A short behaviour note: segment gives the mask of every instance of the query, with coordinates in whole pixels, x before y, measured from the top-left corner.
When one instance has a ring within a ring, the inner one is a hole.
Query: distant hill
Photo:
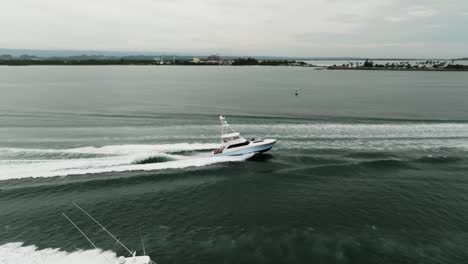
[[[8,54],[17,57],[26,54],[33,56],[42,57],[62,57],[85,56],[114,56],[118,57],[134,55],[146,55],[155,56],[166,55],[161,52],[135,52],[113,51],[86,50],[47,50],[25,49],[0,49],[0,54]]]
[[[0,60],[9,60],[13,59],[13,56],[8,54],[2,54],[4,55],[0,55]]]
[[[21,61],[26,60],[31,60],[42,61],[46,60],[55,61],[85,61],[98,60],[96,61],[104,60],[108,61],[119,60],[147,61],[159,60],[161,58],[165,61],[171,61],[172,59],[181,60],[192,60],[193,56],[187,56],[157,55],[132,55],[122,54],[121,56],[111,55],[105,55],[101,54],[97,55],[86,55],[84,54],[68,56],[65,55],[43,56],[36,55],[38,53],[33,53],[34,55],[29,54],[21,54],[17,55],[16,53],[10,54],[4,54],[0,53],[0,61],[9,60],[17,60]]]
[[[175,60],[190,60],[194,57],[206,57],[212,54],[194,54],[174,53],[152,52],[135,52],[113,51],[80,50],[45,50],[23,49],[0,49],[0,60],[20,59],[41,60],[41,59],[60,60],[118,60],[122,59],[127,60],[154,60],[162,57],[165,61],[172,60],[175,55]],[[306,60],[309,58],[301,57],[273,56],[250,56],[260,60]],[[248,57],[243,55],[221,55],[221,57],[225,59],[233,59],[241,57]]]
[[[188,60],[194,57],[205,57],[211,54],[194,53],[190,54],[181,52],[171,52],[137,51],[112,51],[90,50],[49,50],[27,49],[4,49],[0,48],[0,60],[19,59],[29,59],[38,60],[46,58],[48,59],[85,60],[116,60],[122,58],[132,60],[153,60],[162,56],[166,60],[170,60],[174,55],[177,59],[184,60]],[[355,57],[335,57],[285,56],[262,56],[235,54],[220,54],[220,56],[226,59],[244,58],[251,57],[260,60],[307,60],[354,61],[370,59],[372,60],[401,61],[422,60],[417,58],[377,58]],[[454,59],[457,60],[468,60],[467,58]]]

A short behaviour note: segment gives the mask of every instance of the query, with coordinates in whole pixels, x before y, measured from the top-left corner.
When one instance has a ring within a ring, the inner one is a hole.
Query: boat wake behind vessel
[[[276,139],[261,139],[257,140],[255,139],[247,140],[240,135],[240,133],[231,128],[227,122],[224,116],[220,116],[221,126],[221,145],[219,149],[213,150],[212,154],[216,156],[236,156],[248,154],[253,154],[265,152],[271,149],[277,141]]]

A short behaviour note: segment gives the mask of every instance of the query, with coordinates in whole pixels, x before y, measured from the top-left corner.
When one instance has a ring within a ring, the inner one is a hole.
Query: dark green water
[[[141,252],[141,239],[145,243],[146,251],[159,263],[464,263],[468,257],[468,75],[464,73],[377,72],[351,71],[339,72],[287,67],[4,67],[0,68],[0,263],[106,263],[102,255],[126,254],[124,250],[73,206],[74,201],[87,210],[131,248]],[[264,137],[280,139],[271,152],[246,160],[242,157],[221,159],[211,158],[209,151],[217,146],[219,131],[218,114],[226,114],[230,123],[247,137]],[[105,253],[96,252],[62,216],[63,211],[73,218]]]

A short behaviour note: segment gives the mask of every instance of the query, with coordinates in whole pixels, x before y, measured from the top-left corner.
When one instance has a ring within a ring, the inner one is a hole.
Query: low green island
[[[146,55],[124,56],[82,55],[76,56],[54,57],[43,57],[28,55],[14,56],[5,54],[0,56],[0,66],[19,66],[52,65],[72,66],[87,65],[155,65],[210,66],[280,66],[311,67],[315,69],[341,70],[398,71],[468,71],[468,65],[461,64],[457,61],[467,60],[466,58],[451,60],[418,60],[414,59],[410,60],[398,59],[391,60],[379,59],[374,60],[358,58],[351,59],[346,63],[341,63],[345,60],[335,60],[331,59],[325,60],[328,65],[334,62],[342,61],[340,64],[335,64],[331,66],[318,66],[310,62],[320,62],[320,60],[316,60],[267,57],[221,57],[218,55],[212,55],[204,57],[182,56],[154,56]]]
[[[457,64],[455,60],[448,61],[444,60],[434,60],[418,61],[414,63],[407,61],[390,62],[382,63],[374,62],[367,59],[364,63],[356,62],[350,62],[346,64],[329,66],[327,69],[332,70],[375,70],[398,71],[468,71],[468,65]]]
[[[44,65],[176,65],[199,66],[218,66],[222,65],[243,66],[251,66],[255,65],[262,66],[295,66],[310,67],[314,66],[300,60],[282,59],[269,58],[260,60],[252,57],[235,57],[221,58],[220,56],[214,55],[203,58],[184,56],[167,56],[163,57],[143,56],[127,56],[123,57],[105,56],[88,56],[88,55],[64,57],[39,57],[27,55],[23,55],[18,57],[14,57],[10,55],[0,55],[0,65],[15,66]]]

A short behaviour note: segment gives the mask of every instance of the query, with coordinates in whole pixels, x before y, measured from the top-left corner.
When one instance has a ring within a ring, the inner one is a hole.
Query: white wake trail
[[[69,149],[53,150],[43,150],[47,153],[53,152],[64,153],[77,153],[89,155],[96,154],[100,156],[81,158],[59,158],[44,159],[40,149],[0,149],[0,153],[4,155],[9,155],[9,159],[3,160],[0,164],[0,180],[16,179],[34,177],[50,177],[112,172],[137,171],[147,171],[167,169],[180,169],[190,167],[200,167],[222,162],[241,161],[246,160],[253,155],[248,155],[233,157],[213,157],[206,151],[215,148],[219,144],[196,144],[181,143],[177,144],[149,145],[118,145],[99,147],[89,147]],[[192,151],[204,151],[193,156],[189,156],[177,154],[177,152],[189,152]],[[25,155],[29,158],[21,160],[21,155]],[[38,159],[31,159],[31,155],[37,155]]]

